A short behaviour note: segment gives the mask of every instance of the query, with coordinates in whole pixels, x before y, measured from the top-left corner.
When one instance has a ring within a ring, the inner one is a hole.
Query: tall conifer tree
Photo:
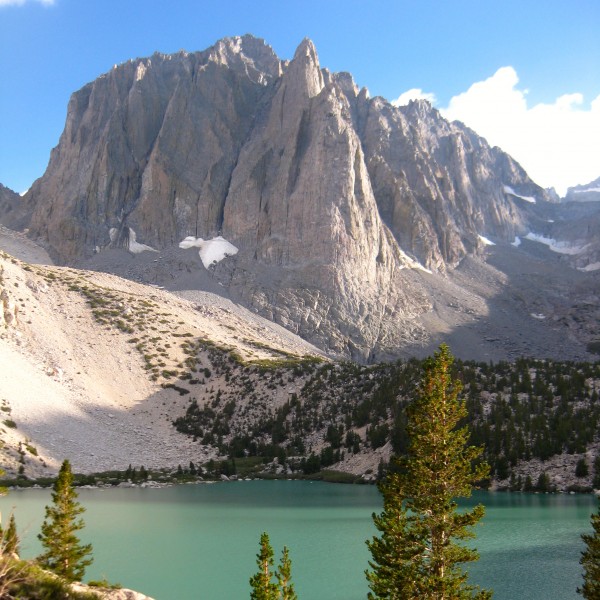
[[[77,501],[78,496],[73,486],[73,477],[69,460],[65,460],[62,464],[58,477],[53,487],[52,500],[52,506],[46,506],[45,519],[38,537],[46,551],[37,559],[40,564],[62,577],[70,581],[81,580],[87,566],[92,563],[91,553],[93,547],[89,544],[83,546],[75,533],[84,527],[83,519],[77,519],[85,510]]]
[[[24,581],[24,567],[22,562],[14,558],[13,554],[18,554],[19,548],[19,543],[14,515],[11,514],[8,526],[6,530],[3,529],[0,521],[0,599],[8,598],[13,598],[12,588],[16,584]],[[4,495],[7,492],[6,488],[0,488],[0,495]],[[4,475],[4,471],[0,469],[0,476]]]
[[[278,599],[283,600],[297,600],[297,596],[295,592],[293,583],[291,583],[291,561],[289,557],[288,547],[284,546],[280,563],[277,570],[278,592]]]
[[[277,600],[277,585],[271,581],[273,574],[271,570],[274,564],[273,553],[268,534],[265,532],[261,535],[260,542],[260,549],[257,558],[258,572],[250,578],[251,592],[250,600]]]
[[[479,559],[477,552],[456,542],[474,537],[471,527],[483,517],[484,508],[481,504],[466,513],[458,513],[455,498],[470,496],[474,483],[487,475],[489,468],[487,464],[473,465],[483,449],[468,445],[468,428],[459,426],[466,413],[465,402],[459,399],[460,382],[453,380],[451,370],[453,358],[447,346],[443,346],[427,361],[417,398],[408,409],[407,432],[410,440],[407,456],[397,459],[397,470],[391,472],[380,486],[383,496],[383,513],[373,516],[375,526],[382,535],[366,542],[373,557],[369,564],[372,570],[366,573],[370,588],[369,599],[410,600],[458,600],[474,598],[481,600],[491,598],[491,593],[468,584],[467,575],[459,565]]]
[[[260,548],[257,558],[258,572],[250,578],[251,593],[250,600],[298,600],[291,578],[291,563],[288,548],[284,546],[281,559],[276,572],[271,571],[274,564],[274,553],[267,533],[262,533],[260,540]],[[276,579],[276,583],[272,581],[274,575]]]
[[[577,592],[583,596],[586,600],[600,600],[600,507],[598,512],[591,517],[591,521],[594,532],[591,534],[584,534],[581,536],[586,545],[586,549],[582,553],[580,560],[580,564],[584,567],[584,572],[583,576],[584,582],[582,588],[578,588]]]
[[[4,540],[4,551],[8,554],[19,554],[19,541],[14,514],[11,514],[8,526],[3,538]]]

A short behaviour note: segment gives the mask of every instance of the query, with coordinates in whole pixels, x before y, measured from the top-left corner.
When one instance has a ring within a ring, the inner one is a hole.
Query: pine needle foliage
[[[276,571],[273,571],[274,559],[274,554],[270,542],[268,534],[266,532],[261,535],[260,542],[260,548],[257,558],[258,572],[250,578],[251,593],[250,600],[298,600],[291,578],[291,563],[288,548],[284,546],[280,562]],[[277,582],[272,582],[274,576]]]
[[[24,563],[18,559],[19,543],[14,515],[11,513],[8,526],[5,530],[2,526],[0,517],[0,599],[9,599],[13,598],[12,589],[24,580]],[[0,496],[7,493],[6,488],[0,488]],[[4,475],[4,471],[0,469],[0,476]]]
[[[277,573],[278,589],[278,600],[297,600],[297,596],[295,592],[293,583],[291,583],[291,561],[289,557],[288,547],[284,546]]]
[[[577,589],[577,592],[587,600],[600,600],[600,506],[598,512],[592,515],[591,519],[591,523],[594,530],[592,534],[582,534],[582,538],[586,545],[586,549],[582,552],[580,563],[584,569],[583,579],[584,583],[582,587]]]
[[[92,563],[91,553],[92,549],[91,544],[82,545],[76,533],[84,527],[83,519],[78,518],[85,510],[77,500],[78,496],[73,485],[73,478],[70,462],[66,459],[62,464],[58,477],[53,487],[52,499],[53,504],[46,507],[45,518],[38,537],[46,551],[37,559],[41,566],[48,569],[68,581],[78,581],[83,577],[86,567]]]
[[[5,532],[3,537],[4,545],[3,552],[10,555],[16,554],[17,556],[20,552],[19,547],[19,541],[14,514],[11,514],[6,532]]]
[[[479,560],[478,552],[457,542],[475,537],[472,528],[484,516],[484,507],[479,505],[467,512],[458,513],[455,497],[470,497],[474,484],[488,474],[489,466],[483,463],[474,466],[483,449],[468,444],[469,434],[463,423],[467,413],[464,401],[459,398],[461,383],[452,378],[453,358],[448,347],[444,345],[426,362],[416,400],[409,406],[407,429],[409,444],[407,455],[396,460],[395,468],[379,486],[383,496],[383,513],[373,516],[375,526],[381,535],[366,542],[373,558],[366,573],[370,588],[369,599],[410,600],[455,600],[472,599],[483,600],[491,598],[491,592],[470,585],[461,564]]]
[[[251,593],[250,600],[277,600],[277,585],[271,581],[273,573],[272,568],[274,564],[274,555],[268,535],[265,531],[261,536],[260,541],[260,549],[257,558],[258,572],[250,578]]]

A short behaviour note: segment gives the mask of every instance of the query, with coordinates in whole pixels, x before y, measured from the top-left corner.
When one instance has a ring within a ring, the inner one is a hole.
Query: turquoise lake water
[[[268,531],[277,560],[284,544],[289,547],[296,590],[301,600],[365,600],[368,590],[364,574],[370,556],[364,541],[375,533],[370,514],[381,511],[381,499],[376,487],[292,481],[244,481],[222,484],[186,485],[160,489],[129,489],[79,490],[79,500],[85,507],[85,529],[80,532],[81,541],[94,545],[94,563],[86,574],[86,580],[104,577],[162,600],[236,600],[250,597],[249,579],[256,569],[255,560],[261,532]],[[580,553],[583,547],[579,534],[591,531],[590,516],[597,508],[596,498],[585,495],[536,495],[480,492],[468,504],[482,502],[488,508],[483,524],[477,527],[475,544],[482,557],[471,569],[471,582],[494,589],[495,600],[552,600],[577,599],[576,588],[581,582]],[[25,558],[41,552],[36,537],[51,495],[48,490],[15,491],[0,500],[3,519],[14,506]]]

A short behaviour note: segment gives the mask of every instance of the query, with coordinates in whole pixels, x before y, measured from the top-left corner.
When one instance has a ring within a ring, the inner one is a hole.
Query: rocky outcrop
[[[548,243],[574,267],[586,271],[600,271],[600,201],[586,200],[581,202],[577,201],[566,201],[557,206],[550,223],[546,223],[543,229],[549,239]]]
[[[565,198],[562,200],[565,202],[600,202],[600,177],[595,180],[585,185],[580,185],[568,188]]]
[[[442,270],[447,266],[456,266],[465,255],[474,253],[481,248],[481,236],[511,242],[517,233],[526,233],[528,217],[527,205],[520,197],[505,193],[509,183],[523,196],[533,196],[540,200],[546,200],[546,192],[531,181],[521,167],[498,148],[492,148],[481,138],[460,123],[449,123],[425,101],[412,101],[408,106],[397,109],[377,97],[368,106],[363,135],[368,167],[381,214],[401,247],[431,269]]]
[[[320,67],[313,42],[304,39],[290,62],[281,61],[263,41],[248,36],[224,39],[204,52],[138,59],[119,66],[72,95],[66,126],[45,175],[34,184],[24,201],[31,213],[30,234],[43,241],[58,260],[69,264],[109,246],[166,249],[189,237],[209,239],[222,234],[240,253],[216,265],[215,276],[242,302],[327,350],[365,361],[389,357],[403,344],[417,342],[424,335],[414,318],[431,307],[423,285],[424,270],[443,272],[483,247],[482,237],[510,241],[518,234],[525,234],[536,217],[527,198],[543,203],[549,198],[512,159],[458,123],[448,123],[425,101],[398,108],[357,88],[349,74],[333,74]]]
[[[139,592],[124,588],[102,588],[94,587],[80,583],[75,583],[70,585],[74,592],[91,594],[102,600],[153,600],[152,598]]]
[[[30,209],[28,205],[22,201],[20,195],[8,188],[0,184],[0,216],[3,224],[13,229],[21,229],[25,228],[29,220],[30,213]]]
[[[18,305],[9,292],[4,280],[4,270],[2,266],[0,266],[0,334],[4,328],[5,329],[16,326],[18,322]]]
[[[590,183],[569,188],[565,197],[556,209],[556,214],[550,227],[549,236],[556,239],[556,241],[566,252],[572,265],[581,270],[588,271],[600,271],[600,177]]]

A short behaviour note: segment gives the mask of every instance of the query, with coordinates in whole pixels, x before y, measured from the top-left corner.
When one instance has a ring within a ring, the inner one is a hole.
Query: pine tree
[[[257,556],[257,564],[259,568],[258,572],[250,578],[251,594],[251,600],[298,600],[293,584],[291,582],[291,563],[288,548],[284,546],[281,559],[276,572],[272,573],[272,568],[274,564],[274,553],[267,533],[262,533],[260,540],[260,550]],[[273,574],[276,577],[277,583],[272,582]]]
[[[591,522],[594,532],[591,534],[582,534],[582,538],[586,545],[586,549],[582,553],[580,560],[580,564],[584,567],[584,572],[583,576],[584,582],[582,588],[578,588],[577,592],[583,596],[586,600],[600,600],[600,507],[597,513],[592,515]]]
[[[594,476],[592,484],[594,489],[600,489],[600,456],[596,456],[594,462],[593,466],[594,468]]]
[[[409,407],[407,429],[409,444],[407,456],[396,460],[396,469],[379,485],[383,496],[383,513],[373,516],[375,526],[382,535],[366,542],[373,557],[369,564],[372,570],[366,572],[370,588],[369,599],[410,600],[432,600],[477,598],[483,600],[491,597],[491,593],[468,584],[467,577],[459,565],[478,559],[478,552],[455,542],[475,537],[471,529],[484,515],[482,504],[465,513],[458,513],[455,497],[470,497],[473,484],[487,475],[489,468],[485,463],[474,467],[473,463],[480,455],[483,449],[468,445],[467,427],[458,427],[467,414],[464,401],[459,399],[461,384],[450,376],[453,359],[447,346],[443,346],[427,361],[416,401]]]
[[[543,493],[547,492],[551,490],[551,483],[549,475],[545,472],[541,472],[538,479],[536,486],[536,490]]]
[[[279,591],[278,598],[281,600],[297,600],[297,596],[295,592],[293,583],[291,583],[291,561],[289,557],[288,547],[284,546],[279,566],[277,572],[277,578]]]
[[[578,460],[576,465],[575,474],[577,478],[587,477],[589,474],[589,467],[584,457]]]
[[[84,520],[76,518],[86,510],[77,501],[77,494],[73,486],[73,477],[69,461],[65,460],[62,464],[58,477],[53,487],[52,500],[54,505],[46,506],[45,519],[38,537],[46,551],[38,558],[38,562],[44,567],[54,572],[58,575],[70,581],[80,580],[83,576],[86,567],[92,563],[90,556],[93,547],[89,544],[83,546],[75,533],[84,527]]]
[[[251,600],[277,600],[277,585],[271,581],[272,577],[272,569],[274,562],[273,558],[274,554],[270,543],[268,534],[265,532],[261,535],[260,542],[260,549],[257,555],[257,564],[259,568],[258,572],[250,578],[251,594],[250,596]]]
[[[3,551],[10,555],[15,554],[19,555],[19,540],[16,527],[16,523],[15,519],[14,514],[11,514],[6,532],[4,532],[3,539],[4,546]]]
[[[24,581],[25,571],[24,563],[15,559],[14,554],[18,552],[19,541],[17,536],[15,519],[12,514],[7,529],[3,529],[0,521],[0,599],[5,599],[13,598],[13,586]],[[0,486],[0,495],[7,494],[7,489]],[[4,470],[0,469],[0,477],[4,474]]]

